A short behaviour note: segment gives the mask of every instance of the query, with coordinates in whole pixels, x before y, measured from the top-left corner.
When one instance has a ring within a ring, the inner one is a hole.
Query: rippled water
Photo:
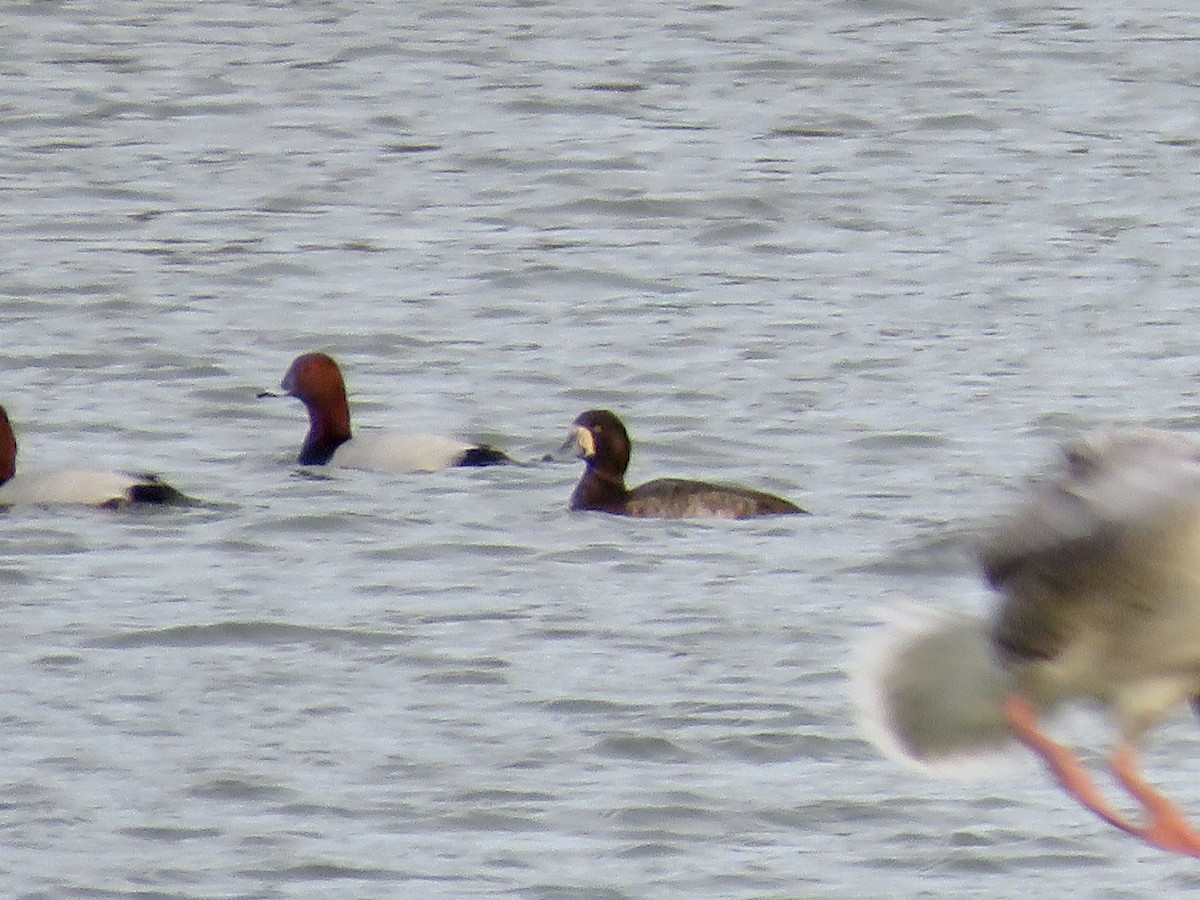
[[[563,897],[1140,896],[1200,888],[1194,865],[1129,841],[1068,803],[1028,759],[984,782],[934,783],[883,760],[858,737],[845,684],[854,642],[890,602],[909,597],[970,609],[987,599],[952,542],[1075,427],[1111,420],[1196,428],[1195,311],[1200,16],[1183,3],[984,4],[836,2],[728,4],[330,3],[13,3],[1,7],[0,180],[0,397],[17,423],[25,463],[80,461],[155,469],[209,505],[139,515],[17,509],[1,517],[0,583],[6,616],[0,672],[0,873],[11,896],[482,896]],[[676,474],[717,478],[787,494],[813,510],[812,518],[739,523],[630,522],[564,510],[578,467],[560,464],[398,478],[359,472],[311,478],[291,464],[305,426],[298,403],[254,400],[299,352],[325,348],[344,362],[359,423],[464,432],[531,460],[556,447],[580,410],[605,405],[623,412],[636,440],[633,480]],[[1182,718],[1155,736],[1150,775],[1193,809],[1194,724]]]

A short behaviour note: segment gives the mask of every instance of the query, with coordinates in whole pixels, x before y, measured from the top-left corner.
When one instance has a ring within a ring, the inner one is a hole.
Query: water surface
[[[988,599],[955,542],[1074,429],[1110,421],[1196,428],[1197,13],[1180,4],[709,3],[688,5],[410,2],[9,4],[1,10],[0,193],[0,398],[18,424],[23,463],[82,461],[155,470],[211,505],[139,515],[18,509],[2,516],[2,874],[12,896],[347,897],[780,897],[1081,895],[1116,898],[1196,890],[1195,867],[1126,839],[1067,802],[1028,759],[984,782],[933,783],[880,758],[857,734],[846,685],[854,641],[900,598],[981,609]],[[623,413],[636,441],[632,480],[684,474],[741,483],[791,496],[815,515],[737,524],[637,522],[566,512],[575,464],[406,477],[298,474],[292,461],[305,427],[298,403],[256,400],[297,354],[315,348],[344,362],[357,422],[465,433],[532,460],[558,445],[578,411],[604,405]],[[1195,725],[1182,717],[1155,735],[1150,776],[1189,807]],[[1084,728],[1098,761],[1106,734]]]

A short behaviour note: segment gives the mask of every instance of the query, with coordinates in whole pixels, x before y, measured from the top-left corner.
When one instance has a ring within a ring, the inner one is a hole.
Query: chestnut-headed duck
[[[113,508],[136,504],[161,504],[186,502],[185,496],[153,475],[137,475],[120,472],[79,468],[16,472],[17,443],[7,412],[0,405],[0,506],[77,504]]]
[[[458,466],[472,467],[511,463],[511,459],[495,448],[437,435],[388,431],[352,434],[349,406],[343,377],[336,361],[326,353],[312,352],[297,356],[285,374],[281,387],[285,394],[299,399],[307,408],[310,426],[298,457],[300,465],[326,465],[401,473],[430,472]],[[279,396],[267,391],[258,396]]]
[[[883,749],[933,769],[946,762],[975,762],[1017,740],[1042,758],[1062,789],[1106,822],[1163,850],[1200,857],[1200,836],[1171,802],[1146,782],[1139,770],[1135,746],[1148,730],[1185,700],[1200,709],[1200,445],[1165,431],[1119,429],[1087,434],[1065,446],[1059,470],[1032,485],[1024,499],[986,534],[979,551],[982,573],[999,598],[990,618],[912,611],[880,633],[883,637],[857,672],[865,726]],[[1130,821],[1101,795],[1075,753],[1043,732],[1038,717],[1077,702],[1095,704],[1113,719],[1118,735],[1108,761],[1116,780],[1142,807],[1144,824]]]
[[[585,462],[585,471],[571,497],[570,508],[574,510],[592,510],[628,516],[662,518],[718,518],[741,519],[767,515],[805,513],[803,509],[787,500],[771,494],[744,488],[675,478],[657,479],[632,489],[626,488],[625,475],[631,456],[631,443],[626,428],[615,414],[607,410],[590,410],[576,417],[564,451],[571,450]]]

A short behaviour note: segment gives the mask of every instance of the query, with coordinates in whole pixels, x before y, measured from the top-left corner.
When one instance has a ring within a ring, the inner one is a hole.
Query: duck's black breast
[[[804,514],[804,510],[787,500],[774,495],[749,489],[684,479],[667,478],[651,481],[630,491],[620,512],[630,516],[672,518],[718,518],[741,519],[767,515]]]

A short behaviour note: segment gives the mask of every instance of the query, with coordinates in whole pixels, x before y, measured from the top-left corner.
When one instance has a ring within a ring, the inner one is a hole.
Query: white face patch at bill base
[[[578,450],[579,457],[585,459],[594,457],[596,452],[594,438],[591,432],[587,429],[578,425],[574,430],[573,437]]]

